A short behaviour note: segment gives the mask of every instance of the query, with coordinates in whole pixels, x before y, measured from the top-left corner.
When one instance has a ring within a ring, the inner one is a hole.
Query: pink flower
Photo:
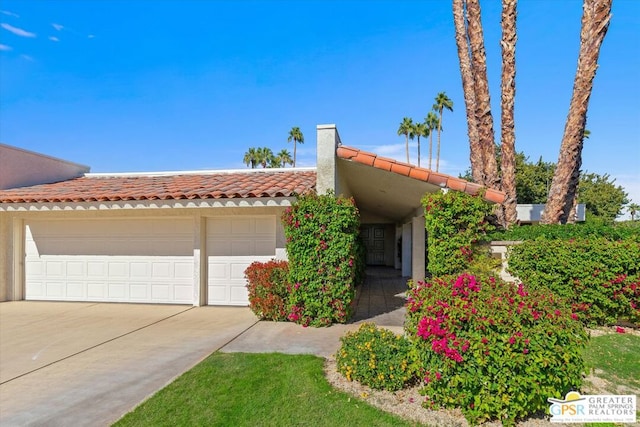
[[[523,349],[523,354],[528,354],[529,352],[530,351],[526,348]]]
[[[524,286],[521,284],[518,285],[518,289],[517,291],[518,295],[523,296],[528,296],[528,293],[524,290]]]
[[[438,372],[435,373],[436,379],[436,380],[440,380],[441,378],[441,374]]]
[[[617,333],[621,333],[621,334],[626,332],[624,328],[618,326],[617,325],[616,330]]]
[[[576,313],[572,313],[571,315],[572,319],[577,320],[578,320],[578,315]]]
[[[514,339],[516,338],[512,336],[511,338],[510,336],[509,343],[511,345],[515,344],[516,339]]]
[[[487,344],[488,343],[488,339],[484,337],[481,339],[481,341],[483,344]]]

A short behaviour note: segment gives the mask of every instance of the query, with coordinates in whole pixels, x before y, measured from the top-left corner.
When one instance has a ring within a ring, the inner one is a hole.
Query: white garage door
[[[207,223],[208,274],[208,305],[248,305],[248,295],[244,273],[245,269],[254,261],[267,261],[275,257],[276,233],[276,216],[246,216],[208,218]]]
[[[54,221],[28,221],[26,229],[26,300],[46,300],[157,303],[193,303],[194,270],[193,257],[193,223],[191,219],[129,219]]]

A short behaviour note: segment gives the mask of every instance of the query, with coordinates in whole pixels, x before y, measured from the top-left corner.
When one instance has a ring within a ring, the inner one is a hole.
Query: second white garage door
[[[34,300],[82,301],[192,304],[194,299],[193,224],[192,219],[172,218],[168,219],[126,219],[29,221],[26,225],[26,265],[25,269],[26,299]]]
[[[254,261],[267,261],[275,257],[276,237],[276,216],[244,216],[207,218],[208,276],[208,305],[248,305],[248,295],[244,273],[245,269]]]

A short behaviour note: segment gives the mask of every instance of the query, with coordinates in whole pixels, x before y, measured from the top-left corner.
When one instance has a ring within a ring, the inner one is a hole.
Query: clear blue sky
[[[315,125],[335,122],[344,144],[403,160],[404,139],[395,132],[404,115],[422,121],[438,91],[445,91],[454,103],[454,113],[444,113],[440,170],[457,176],[469,166],[465,116],[450,1],[212,1],[127,0],[57,1],[2,0],[0,18],[0,142],[89,165],[93,172],[106,172],[245,168],[241,158],[249,146],[293,149],[286,139],[291,126],[300,126],[307,142],[298,148],[299,166],[315,165]],[[519,2],[517,59],[516,148],[536,160],[556,161],[569,103],[577,59],[582,8],[580,0],[524,0]],[[583,170],[612,175],[640,204],[640,1],[614,0],[612,23],[603,46],[590,104],[587,128],[592,132],[583,152]],[[494,119],[499,130],[500,1],[482,1]]]

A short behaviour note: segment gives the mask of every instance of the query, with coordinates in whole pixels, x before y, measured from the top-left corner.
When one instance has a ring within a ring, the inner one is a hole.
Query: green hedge
[[[533,289],[548,290],[571,301],[580,312],[581,318],[586,325],[607,325],[614,324],[621,318],[635,322],[640,322],[640,239],[634,237],[614,242],[604,238],[557,240],[543,239],[529,240],[510,248],[508,253],[509,271]]]
[[[460,273],[467,270],[477,256],[486,250],[479,250],[476,244],[482,240],[487,233],[496,229],[488,220],[495,206],[483,200],[481,196],[472,196],[465,193],[454,191],[449,191],[430,194],[426,194],[422,200],[425,211],[425,224],[427,232],[427,271],[432,276],[439,276]]]
[[[286,245],[289,262],[289,280],[291,284],[291,292],[289,296],[288,319],[306,326],[327,326],[335,322],[344,323],[350,318],[357,281],[363,277],[364,265],[359,234],[359,214],[353,199],[337,198],[331,194],[325,195],[308,194],[299,197],[295,203],[283,213],[283,222],[285,227]]]
[[[492,233],[487,236],[487,240],[505,240],[509,241],[532,240],[537,238],[556,239],[595,238],[606,238],[610,240],[619,240],[631,238],[635,236],[640,236],[640,221],[633,222],[629,221],[612,225],[601,223],[567,224],[563,225],[529,225],[513,227],[507,231],[500,231]]]

